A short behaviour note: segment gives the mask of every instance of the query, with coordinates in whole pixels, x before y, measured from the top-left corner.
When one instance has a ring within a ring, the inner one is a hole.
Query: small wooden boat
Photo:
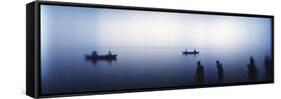
[[[186,51],[182,51],[183,56],[184,55],[193,54],[194,55],[199,54],[199,51],[195,51],[197,50],[190,52]]]
[[[108,61],[112,60],[116,60],[117,59],[117,55],[115,54],[111,54],[111,51],[109,51],[109,53],[105,55],[97,55],[99,54],[95,51],[93,51],[92,54],[85,55],[86,59],[89,60],[110,60]]]
[[[108,55],[110,54],[106,55],[86,55],[87,60],[88,59],[95,60],[116,60],[117,59],[117,55],[116,54]]]

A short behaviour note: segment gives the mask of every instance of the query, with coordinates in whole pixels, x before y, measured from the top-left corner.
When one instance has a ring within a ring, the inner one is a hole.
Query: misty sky
[[[88,46],[97,47],[165,47],[188,48],[232,48],[236,49],[243,48],[266,49],[271,48],[271,18],[265,18],[241,17],[197,14],[175,13],[159,12],[147,11],[125,10],[111,9],[76,7],[45,5],[41,5],[41,37],[42,42],[45,47],[61,47],[76,48]]]

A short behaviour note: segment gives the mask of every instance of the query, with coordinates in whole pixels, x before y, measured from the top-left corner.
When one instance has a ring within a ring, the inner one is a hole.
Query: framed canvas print
[[[222,86],[252,84],[274,83],[274,17],[270,15],[244,14],[234,13],[197,11],[156,8],[135,7],[63,2],[45,1],[34,1],[26,5],[27,13],[27,51],[27,84],[27,95],[37,98],[46,97],[65,96],[127,92],[145,91],[175,89]]]

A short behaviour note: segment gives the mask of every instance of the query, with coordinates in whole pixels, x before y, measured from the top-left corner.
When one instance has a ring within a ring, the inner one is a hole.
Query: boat
[[[117,59],[117,55],[86,55],[87,60],[88,59],[97,60],[113,60]]]
[[[192,54],[194,55],[199,54],[199,51],[193,50],[195,51],[189,52],[186,50],[181,52],[183,53],[181,54],[185,55]]]
[[[117,55],[115,54],[111,54],[111,52],[107,53],[109,54],[103,55],[98,55],[95,51],[91,54],[85,55],[86,59],[93,60],[116,60],[117,59]]]

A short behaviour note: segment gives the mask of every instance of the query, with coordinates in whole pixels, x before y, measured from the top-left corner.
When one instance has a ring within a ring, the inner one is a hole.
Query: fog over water
[[[233,16],[211,15],[197,14],[175,13],[144,11],[111,9],[105,8],[95,8],[77,7],[46,5],[41,5],[41,76],[42,94],[48,94],[65,93],[91,91],[117,90],[124,89],[152,88],[159,87],[188,86],[202,84],[217,84],[243,82],[251,82],[253,79],[249,80],[249,75],[254,72],[252,68],[248,69],[250,62],[251,55],[255,59],[254,74],[256,73],[255,81],[266,81],[264,62],[266,56],[272,57],[271,53],[271,18],[265,18],[245,17]],[[95,50],[100,55],[106,55],[110,49],[113,54],[117,54],[117,60],[111,61],[90,61],[85,59],[85,54],[90,54]],[[185,50],[192,51],[196,48],[200,53],[196,55],[183,55],[181,52]],[[198,74],[197,61],[200,61],[204,68],[204,74]],[[216,64],[216,60],[219,60],[223,66],[223,73],[218,73]],[[203,81],[198,81],[198,76],[203,77]]]

